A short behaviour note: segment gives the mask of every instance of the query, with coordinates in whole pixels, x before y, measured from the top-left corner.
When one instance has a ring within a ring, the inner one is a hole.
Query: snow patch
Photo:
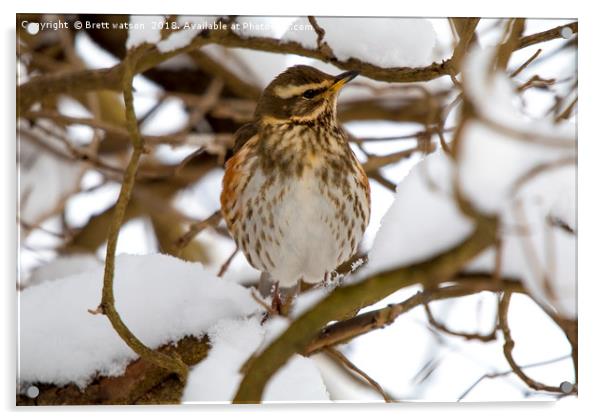
[[[234,397],[243,376],[240,371],[242,366],[273,333],[270,334],[272,319],[262,326],[258,316],[246,320],[236,319],[224,320],[217,323],[209,332],[212,347],[207,357],[191,370],[181,401],[186,403],[209,402],[230,402]],[[324,385],[319,371],[312,360],[295,354],[269,381],[264,392],[262,402],[311,401],[319,401],[330,400]],[[282,322],[275,322],[280,326]]]
[[[452,162],[441,150],[430,155],[414,167],[406,178],[398,185],[395,200],[383,219],[368,258],[368,262],[365,267],[358,270],[359,276],[363,278],[372,274],[416,262],[434,255],[455,245],[467,236],[473,230],[473,222],[461,213],[457,207],[451,191],[453,172]]]
[[[320,17],[315,19],[325,32],[324,40],[328,43],[336,57],[342,61],[354,58],[382,67],[405,67],[426,66],[432,64],[433,52],[436,42],[436,35],[431,23],[425,19],[395,18],[357,18],[353,17],[339,18],[326,18]],[[315,31],[305,29],[310,25],[307,17],[301,17],[291,25],[292,29],[287,30],[281,39],[285,41],[295,41],[307,48],[315,49],[317,37]]]
[[[97,375],[113,376],[122,374],[125,367],[138,356],[121,340],[105,316],[91,315],[87,310],[97,308],[101,297],[103,269],[99,268],[33,287],[20,292],[19,357],[18,380],[23,389],[31,383],[48,383],[61,386],[72,382],[83,388]],[[116,306],[124,322],[139,339],[151,348],[174,342],[188,335],[201,336],[220,320],[248,316],[261,310],[251,296],[249,290],[218,278],[208,272],[199,264],[185,262],[169,256],[157,254],[142,256],[121,255],[117,257],[114,287]]]

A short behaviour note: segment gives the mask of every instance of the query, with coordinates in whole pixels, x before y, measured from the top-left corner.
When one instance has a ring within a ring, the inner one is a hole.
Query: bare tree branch
[[[517,293],[525,293],[524,289],[518,280],[504,279],[498,283],[492,281],[491,274],[477,274],[458,276],[454,280],[457,284],[426,290],[418,293],[402,302],[389,305],[383,308],[366,312],[360,315],[331,324],[323,328],[304,350],[303,354],[308,355],[313,354],[327,347],[344,343],[359,336],[384,327],[394,322],[398,317],[423,304],[439,300],[467,296],[485,291],[495,292],[502,291],[511,291]]]
[[[133,152],[125,172],[121,190],[115,208],[108,235],[102,295],[102,299],[98,311],[107,316],[115,330],[128,346],[144,359],[170,371],[176,372],[184,383],[189,369],[177,355],[173,357],[146,347],[129,329],[122,320],[115,306],[115,300],[113,290],[113,281],[115,269],[115,258],[118,236],[135,180],[135,175],[144,147],[143,141],[139,134],[133,103],[132,84],[133,77],[132,64],[131,60],[136,58],[135,52],[124,61],[126,69],[123,80],[124,101],[126,106],[126,118],[133,145]]]

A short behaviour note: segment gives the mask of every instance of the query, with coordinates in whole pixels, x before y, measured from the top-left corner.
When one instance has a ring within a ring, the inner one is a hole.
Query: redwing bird
[[[226,163],[221,200],[222,212],[229,231],[251,265],[271,277],[280,287],[289,288],[297,285],[301,280],[308,283],[320,282],[355,253],[368,223],[370,214],[370,189],[366,174],[349,146],[347,136],[336,119],[336,106],[338,93],[343,86],[359,74],[353,70],[334,77],[309,66],[299,65],[287,69],[273,80],[262,93],[256,109],[254,121],[243,126],[236,132],[234,154]]]

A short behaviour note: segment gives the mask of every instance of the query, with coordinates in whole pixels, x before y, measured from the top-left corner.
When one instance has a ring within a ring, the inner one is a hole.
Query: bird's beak
[[[331,85],[330,90],[334,93],[338,92],[341,88],[354,78],[359,75],[359,71],[349,71],[341,74],[335,77],[335,82]]]

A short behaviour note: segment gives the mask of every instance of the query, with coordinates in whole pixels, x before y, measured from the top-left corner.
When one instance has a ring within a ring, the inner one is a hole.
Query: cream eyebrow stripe
[[[319,83],[312,83],[301,85],[277,86],[274,90],[275,95],[283,99],[286,99],[300,94],[309,89],[317,89],[329,87],[332,81],[326,80]]]

